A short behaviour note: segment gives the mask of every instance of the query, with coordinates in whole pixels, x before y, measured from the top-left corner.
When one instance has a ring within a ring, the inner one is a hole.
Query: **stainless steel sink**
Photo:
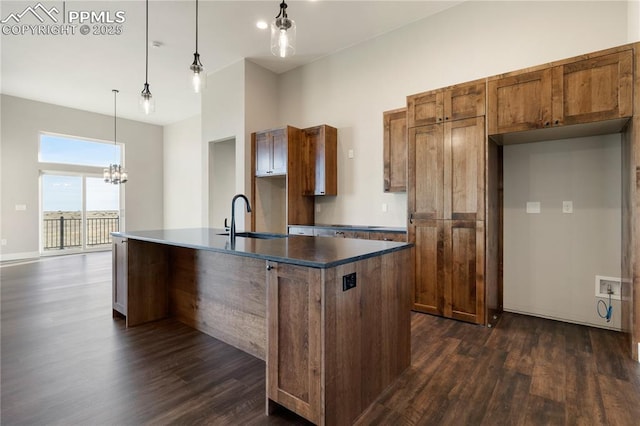
[[[269,239],[284,238],[288,236],[285,234],[264,233],[260,232],[236,232],[236,237],[250,238],[263,239]],[[223,235],[228,237],[229,233],[221,233],[217,235]]]

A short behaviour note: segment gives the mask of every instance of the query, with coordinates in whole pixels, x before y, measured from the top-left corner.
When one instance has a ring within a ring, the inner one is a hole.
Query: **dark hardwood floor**
[[[121,425],[204,424],[221,425],[306,424],[303,420],[287,412],[265,417],[265,367],[263,362],[171,319],[125,330],[123,320],[111,318],[111,253],[95,253],[47,259],[31,263],[1,267],[1,425]],[[630,359],[623,335],[619,333],[513,314],[505,314],[494,329],[485,328],[421,314],[412,314],[412,365],[356,423],[363,425],[640,425],[640,365]]]

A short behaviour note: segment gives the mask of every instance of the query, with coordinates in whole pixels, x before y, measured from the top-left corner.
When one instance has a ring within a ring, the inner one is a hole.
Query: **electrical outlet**
[[[382,212],[388,212],[388,205],[387,203],[383,203],[382,206]]]
[[[573,205],[572,201],[563,201],[562,208],[562,212],[568,214],[573,213]]]
[[[354,151],[353,149],[349,149],[348,152],[348,157],[349,159],[353,159],[354,157]]]
[[[539,214],[541,211],[541,203],[539,202],[527,202],[526,205],[526,213],[531,214]]]
[[[346,291],[356,287],[356,274],[355,272],[343,276],[343,291]]]
[[[321,211],[321,206],[320,204],[316,204],[315,207],[315,213],[320,213]]]
[[[16,204],[15,206],[15,210],[18,211],[26,211],[27,207],[25,204]]]
[[[1,239],[0,243],[2,246],[6,246],[7,244],[7,239]]]

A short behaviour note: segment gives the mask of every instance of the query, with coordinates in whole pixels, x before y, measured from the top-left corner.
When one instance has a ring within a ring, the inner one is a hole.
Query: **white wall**
[[[113,117],[9,96],[2,95],[1,120],[1,211],[0,228],[1,238],[7,240],[7,245],[1,247],[3,260],[39,255],[39,174],[40,166],[38,162],[39,136],[40,131],[100,140],[113,140]],[[125,145],[125,164],[130,179],[123,188],[125,228],[133,230],[159,228],[163,227],[163,136],[161,127],[118,118],[118,140]],[[28,208],[24,211],[15,211],[15,204],[25,204]]]
[[[250,139],[247,143],[245,136],[245,59],[209,75],[207,79],[207,86],[202,93],[202,112],[201,116],[202,128],[201,144],[199,148],[202,167],[202,207],[201,218],[203,226],[220,227],[219,223],[209,223],[211,205],[217,209],[230,211],[230,200],[210,200],[211,196],[209,187],[210,167],[210,142],[235,138],[236,142],[236,177],[234,185],[237,193],[249,192],[250,182],[245,180],[246,169],[246,159],[250,154]],[[241,215],[237,219],[237,223],[241,230],[244,225],[244,219]]]
[[[630,43],[640,41],[640,0],[628,0],[628,42]]]
[[[304,127],[324,123],[338,127],[338,196],[320,200],[322,212],[316,215],[316,222],[323,223],[378,224],[406,227],[406,196],[402,194],[383,194],[382,111],[405,106],[407,95],[569,57],[627,43],[628,33],[627,2],[596,1],[576,2],[475,2],[467,2],[378,38],[342,51],[280,76],[278,92],[289,94],[279,98],[279,118],[287,123]],[[348,148],[354,150],[355,158],[347,159]],[[390,205],[388,213],[382,213],[382,203]]]
[[[201,138],[202,133],[200,115],[164,127],[164,228],[170,229],[175,228],[203,227],[201,214],[202,210],[202,182],[200,178],[202,171],[202,164],[200,156],[202,143]]]
[[[613,322],[607,323],[596,314],[595,275],[621,277],[621,134],[603,136],[532,143],[504,147],[504,310],[599,326],[620,329],[620,303],[615,301]],[[541,202],[541,214],[527,214],[525,208],[527,200]],[[562,201],[573,201],[574,214],[562,213]]]

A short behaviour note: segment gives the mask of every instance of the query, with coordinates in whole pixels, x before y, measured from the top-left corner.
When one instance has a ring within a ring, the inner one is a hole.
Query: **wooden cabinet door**
[[[443,90],[437,90],[413,95],[407,97],[407,125],[409,128],[434,124],[442,122],[443,112]]]
[[[266,176],[272,173],[272,162],[273,146],[272,139],[269,132],[259,132],[252,134],[254,135],[255,157],[255,176]]]
[[[287,149],[288,139],[287,128],[282,129],[277,129],[270,132],[271,140],[272,138],[271,169],[271,173],[277,175],[287,174]]]
[[[482,116],[485,116],[486,90],[486,84],[484,80],[449,87],[445,92],[443,98],[444,105],[443,106],[444,121],[452,121]]]
[[[420,312],[440,315],[444,315],[444,286],[445,282],[444,233],[444,220],[416,220],[409,227],[409,241],[415,244],[414,256],[415,274],[415,281],[413,291],[413,309]]]
[[[312,422],[319,424],[322,416],[322,366],[321,327],[322,295],[321,270],[317,269],[273,262],[267,262],[267,311],[268,347],[266,360],[267,376],[267,398],[294,411]]]
[[[531,130],[550,126],[552,116],[551,109],[552,71],[550,67],[546,69],[490,80],[488,84],[488,131],[489,135]]]
[[[384,192],[406,192],[407,172],[407,108],[403,108],[395,110],[383,112],[383,157],[384,179]]]
[[[470,221],[443,221],[444,239],[444,316],[473,323],[484,324],[484,223],[480,221],[476,222]]]
[[[632,116],[632,100],[633,52],[629,50],[583,60],[559,66],[553,68],[553,125],[566,125],[600,121]]]
[[[409,182],[408,203],[410,219],[443,219],[444,153],[443,125],[431,125],[409,129],[408,178]]]
[[[127,239],[119,237],[112,237],[112,292],[112,306],[114,313],[117,312],[125,316],[127,315],[127,297],[128,285],[127,281],[128,273],[128,260]]]
[[[484,117],[478,117],[469,119],[450,122],[444,124],[444,218],[459,220],[484,220],[484,203],[485,187],[484,183],[485,145],[485,130]]]

